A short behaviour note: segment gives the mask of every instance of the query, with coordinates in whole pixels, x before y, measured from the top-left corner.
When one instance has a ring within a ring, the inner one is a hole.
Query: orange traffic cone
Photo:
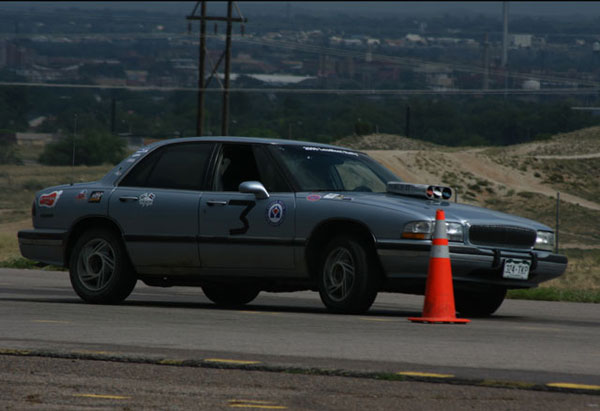
[[[436,212],[436,221],[430,256],[424,305],[422,315],[422,317],[410,317],[409,320],[415,322],[438,323],[467,323],[471,320],[456,318],[456,315],[453,290],[452,276],[444,211],[439,208]]]

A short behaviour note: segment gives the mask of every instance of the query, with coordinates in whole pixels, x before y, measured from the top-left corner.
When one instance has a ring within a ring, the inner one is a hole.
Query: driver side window
[[[212,186],[214,191],[230,191],[237,192],[240,184],[245,181],[260,181],[269,192],[287,192],[291,191],[277,168],[271,159],[260,145],[225,143],[222,146],[216,161],[216,168]]]

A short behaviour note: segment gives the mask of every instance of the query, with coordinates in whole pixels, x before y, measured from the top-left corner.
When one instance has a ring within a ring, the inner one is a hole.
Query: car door
[[[198,211],[207,167],[214,145],[210,143],[195,142],[193,143],[176,143],[158,148],[143,159],[124,177],[113,192],[109,201],[109,213],[121,226],[128,251],[132,262],[140,273],[184,273],[190,271],[197,271],[200,264],[197,246],[198,224]]]
[[[200,211],[200,227],[199,246],[202,267],[210,271],[223,270],[236,275],[291,275],[290,269],[294,268],[295,208],[295,198],[284,178],[277,169],[262,145],[225,143],[219,147],[212,179],[212,190],[205,193],[201,200]],[[265,199],[257,199],[254,194],[242,193],[238,191],[239,184],[244,181],[260,181],[270,193],[270,197]]]

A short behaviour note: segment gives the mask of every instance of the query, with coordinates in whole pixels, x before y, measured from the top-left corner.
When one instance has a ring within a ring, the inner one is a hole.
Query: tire
[[[319,267],[318,287],[321,300],[328,309],[333,312],[347,314],[359,314],[368,311],[375,299],[378,291],[380,276],[373,257],[369,255],[367,245],[358,238],[341,236],[335,238],[328,243],[322,256]]]
[[[455,295],[455,301],[456,309],[462,316],[481,317],[486,317],[491,315],[500,307],[504,300],[506,295],[507,289],[503,287],[493,287],[489,288],[476,290],[456,290]]]
[[[121,302],[129,296],[135,286],[137,279],[121,241],[114,232],[104,229],[92,229],[83,233],[77,240],[70,258],[70,279],[73,288],[80,298],[89,303],[106,304],[113,304]]]
[[[256,298],[261,291],[254,288],[220,284],[207,284],[201,287],[205,295],[214,303],[219,306],[226,307],[235,307],[242,306],[250,302]]]

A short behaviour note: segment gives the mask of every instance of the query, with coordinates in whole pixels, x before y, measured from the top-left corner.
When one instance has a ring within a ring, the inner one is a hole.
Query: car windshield
[[[275,148],[276,155],[281,157],[299,186],[300,191],[346,191],[369,192],[385,192],[387,181],[401,181],[401,179],[366,155],[359,153],[342,149],[307,145],[303,146],[282,145]]]

